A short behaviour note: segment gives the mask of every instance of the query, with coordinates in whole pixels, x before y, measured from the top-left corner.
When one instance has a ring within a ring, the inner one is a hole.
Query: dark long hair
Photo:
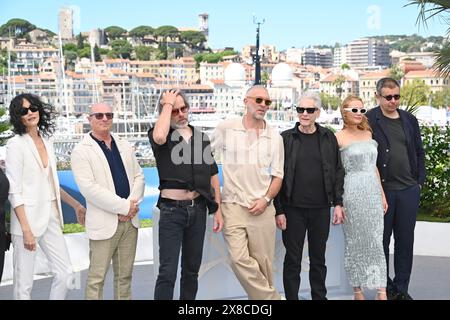
[[[9,108],[10,122],[13,126],[13,131],[17,134],[22,135],[26,133],[26,128],[22,121],[21,109],[23,108],[23,100],[26,99],[30,104],[38,107],[39,111],[39,118],[38,127],[39,131],[42,135],[46,137],[50,137],[53,133],[55,129],[55,124],[54,120],[56,115],[52,106],[41,101],[41,100],[38,96],[31,94],[26,93],[24,94],[20,94],[13,98],[10,104]]]

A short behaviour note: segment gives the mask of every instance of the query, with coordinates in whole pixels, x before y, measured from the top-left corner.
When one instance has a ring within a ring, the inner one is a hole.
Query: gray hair
[[[162,96],[164,92],[169,91],[169,89],[165,90],[162,90],[157,102],[157,106],[158,114],[161,114],[163,106],[161,103]],[[181,96],[184,102],[185,106],[187,106],[190,110],[190,106],[187,99],[185,93],[180,90],[178,95]]]
[[[322,108],[322,102],[319,94],[315,92],[307,91],[308,92],[304,92],[300,97],[298,101],[299,106],[301,102],[301,101],[306,99],[310,99],[314,101],[315,108],[316,107],[320,109]]]

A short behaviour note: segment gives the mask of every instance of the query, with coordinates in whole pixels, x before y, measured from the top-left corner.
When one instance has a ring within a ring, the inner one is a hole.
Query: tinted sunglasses
[[[270,99],[266,99],[259,97],[248,97],[246,98],[250,98],[254,100],[257,104],[262,104],[260,103],[264,102],[264,105],[268,107],[272,104],[272,101]]]
[[[188,112],[189,108],[186,106],[184,106],[178,109],[172,109],[172,116],[174,116],[178,115],[180,111],[184,114],[184,113]]]
[[[312,114],[319,108],[310,108],[300,107],[296,107],[296,109],[297,113],[302,114],[306,111],[308,114]]]
[[[359,114],[365,114],[367,111],[367,109],[363,108],[359,108],[353,107],[355,108],[344,108],[345,111],[349,111],[355,114],[361,113]]]
[[[23,116],[27,115],[30,110],[33,113],[39,111],[39,110],[38,106],[34,105],[30,105],[30,107],[28,108],[23,107],[20,109],[20,113],[22,117]]]
[[[386,96],[380,96],[386,99],[387,101],[391,101],[392,99],[399,100],[401,97],[401,95],[390,95]]]
[[[90,114],[90,116],[94,116],[96,120],[102,120],[106,115],[107,120],[111,120],[113,117],[113,113],[92,113],[94,114]]]

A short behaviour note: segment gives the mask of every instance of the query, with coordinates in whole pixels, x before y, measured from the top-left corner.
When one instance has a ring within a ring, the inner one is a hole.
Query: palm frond
[[[447,43],[443,48],[436,53],[436,61],[433,66],[438,72],[441,77],[445,78],[450,77],[450,43]]]
[[[450,2],[447,0],[410,0],[408,4],[404,5],[405,7],[407,6],[416,5],[419,9],[419,13],[415,24],[423,24],[426,28],[428,20],[436,16],[441,14],[450,9]]]

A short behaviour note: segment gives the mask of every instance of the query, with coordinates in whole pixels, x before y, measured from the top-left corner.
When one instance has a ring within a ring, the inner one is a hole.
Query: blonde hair
[[[359,101],[364,104],[361,98],[357,96],[353,95],[349,95],[349,96],[345,98],[340,107],[340,110],[344,124],[344,129],[348,126],[347,122],[347,118],[345,114],[346,111],[344,109],[349,107],[351,102],[355,100]],[[364,115],[362,115],[362,119],[361,123],[357,125],[357,129],[365,131],[366,130],[373,132],[368,121],[367,117]]]

